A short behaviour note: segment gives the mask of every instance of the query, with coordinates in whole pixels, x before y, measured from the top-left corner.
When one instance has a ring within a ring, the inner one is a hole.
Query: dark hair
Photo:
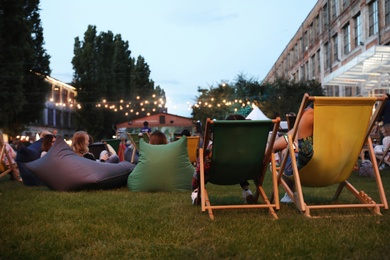
[[[243,116],[238,114],[232,114],[228,116],[225,120],[245,120],[247,119]]]
[[[144,126],[148,126],[148,121],[144,121],[143,124]]]
[[[55,139],[55,136],[50,134],[45,135],[42,139],[43,139],[42,144],[42,150],[47,152],[51,148],[53,140],[54,137]]]
[[[182,137],[183,136],[191,136],[191,134],[189,130],[185,129],[181,132]]]

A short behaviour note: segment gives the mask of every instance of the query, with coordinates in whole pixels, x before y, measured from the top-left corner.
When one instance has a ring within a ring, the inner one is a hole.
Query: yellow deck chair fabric
[[[277,195],[278,190],[275,161],[275,157],[272,151],[273,144],[280,124],[280,118],[273,120],[225,120],[217,121],[207,120],[205,130],[204,147],[199,149],[200,168],[201,204],[202,212],[207,210],[211,219],[214,219],[213,210],[228,209],[257,208],[267,208],[272,216],[277,219],[275,211],[279,209],[279,200],[277,199],[275,203],[271,203],[267,196],[263,187],[263,180],[271,159],[272,179],[272,191]],[[209,192],[206,188],[206,183],[204,169],[204,151],[212,133],[212,142],[211,167],[209,173],[208,182],[218,185],[233,185],[238,184],[246,180],[253,180],[256,186],[255,203],[246,205],[242,204],[236,205],[212,205],[209,196]],[[269,129],[273,126],[273,133],[269,139]],[[260,195],[262,199],[262,203],[257,203]]]
[[[313,150],[315,154],[308,164],[300,170],[301,183],[305,186],[318,186],[323,187],[342,182],[350,176],[357,159],[365,142],[365,135],[370,122],[373,107],[376,100],[375,98],[366,99],[358,98],[355,99],[351,98],[338,98],[316,97],[314,108]]]
[[[193,164],[197,162],[198,149],[200,137],[198,136],[187,136],[187,145],[188,155],[191,163]]]
[[[287,192],[301,211],[310,216],[310,208],[324,208],[359,207],[356,205],[345,205],[309,206],[305,204],[301,187],[324,187],[336,184],[340,184],[339,188],[336,192],[335,198],[338,198],[344,185],[355,195],[361,203],[360,207],[375,208],[374,212],[380,214],[379,207],[383,207],[387,209],[388,207],[371,142],[369,135],[376,118],[384,103],[385,97],[380,98],[370,97],[310,97],[306,94],[303,99],[294,129],[293,135],[288,137],[290,145],[298,130],[296,130],[303,112],[309,101],[314,101],[313,156],[307,165],[298,171],[293,149],[289,144],[289,153],[292,159],[296,192],[295,196],[288,188],[285,182],[282,181]],[[369,152],[373,165],[378,187],[381,203],[377,204],[366,196],[363,192],[358,192],[347,180],[351,175],[354,167],[363,147],[366,143],[369,148]],[[373,108],[376,102],[379,102],[376,113],[373,116]],[[285,166],[286,156],[280,169],[280,174]]]

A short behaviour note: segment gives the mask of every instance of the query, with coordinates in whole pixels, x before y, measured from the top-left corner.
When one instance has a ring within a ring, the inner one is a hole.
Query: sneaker
[[[286,192],[284,196],[280,201],[280,202],[285,203],[293,203],[292,199],[289,197],[287,193]]]
[[[242,191],[242,195],[245,201],[243,201],[247,204],[253,204],[254,202],[254,198],[252,193],[250,189],[246,188],[248,189],[246,189]]]
[[[191,196],[193,206],[194,205],[198,204],[198,189],[196,189],[192,192]]]

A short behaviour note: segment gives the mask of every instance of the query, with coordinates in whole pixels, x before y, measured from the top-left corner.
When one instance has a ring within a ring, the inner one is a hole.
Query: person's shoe
[[[197,205],[198,203],[198,189],[196,189],[192,192],[191,196],[192,202],[193,205]]]
[[[253,204],[254,202],[254,198],[252,193],[250,189],[246,188],[248,189],[246,189],[242,191],[242,195],[244,199],[246,204]]]
[[[280,202],[285,203],[293,203],[292,199],[289,197],[287,193],[286,192],[284,196],[280,201]]]

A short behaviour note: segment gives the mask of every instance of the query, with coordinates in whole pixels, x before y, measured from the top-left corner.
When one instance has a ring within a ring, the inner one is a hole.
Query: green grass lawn
[[[274,220],[266,209],[234,210],[225,210],[215,211],[215,220],[211,221],[206,213],[202,213],[200,207],[191,204],[190,196],[191,192],[130,192],[126,187],[114,190],[71,192],[56,192],[43,187],[27,187],[20,183],[11,181],[7,177],[0,179],[0,259],[246,259],[390,259],[390,210],[382,210],[383,216],[372,216],[367,209],[331,210],[314,210],[311,215],[319,217],[309,219],[298,212],[293,205],[282,204],[278,214],[279,220]],[[210,199],[215,201],[217,196],[227,196],[218,202],[242,201],[240,186],[217,186],[208,184]],[[303,190],[311,203],[316,203],[331,198],[336,187]],[[368,192],[374,200],[379,201],[374,179],[359,177],[354,174],[351,182]],[[390,202],[390,170],[381,172],[387,197]],[[353,201],[352,197],[343,192],[340,200]],[[270,186],[268,177],[265,186]],[[285,193],[280,189],[281,196]]]

